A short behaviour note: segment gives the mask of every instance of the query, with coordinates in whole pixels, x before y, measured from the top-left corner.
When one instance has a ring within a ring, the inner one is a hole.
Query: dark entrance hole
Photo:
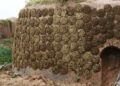
[[[120,49],[116,47],[112,46],[108,47],[107,47],[102,50],[104,51],[102,51],[100,56],[102,60],[102,86],[112,86],[112,84],[114,84],[117,78],[117,76],[120,70]]]

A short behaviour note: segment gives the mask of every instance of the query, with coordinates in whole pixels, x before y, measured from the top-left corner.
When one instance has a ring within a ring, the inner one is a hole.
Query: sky
[[[19,11],[23,8],[25,7],[25,0],[0,0],[0,19],[5,19],[13,17],[18,17]]]

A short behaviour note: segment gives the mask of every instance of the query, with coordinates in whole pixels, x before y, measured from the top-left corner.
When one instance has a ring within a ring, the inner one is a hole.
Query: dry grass
[[[30,1],[26,4],[30,5],[28,4],[32,5],[33,4],[46,4],[59,3],[64,3],[68,1],[69,1],[82,2],[87,0],[28,0]]]
[[[46,4],[57,3],[57,0],[31,0],[27,3],[30,4]]]

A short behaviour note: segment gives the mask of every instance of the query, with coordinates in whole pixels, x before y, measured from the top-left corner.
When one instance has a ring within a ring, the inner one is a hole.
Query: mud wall
[[[9,22],[0,22],[0,38],[7,38],[11,37],[14,33],[15,29],[15,22],[12,22],[11,27]]]
[[[15,32],[13,51],[13,63],[14,67],[18,70],[28,67],[33,68],[34,70],[38,69],[42,70],[43,69],[49,69],[55,74],[62,74],[62,75],[66,74],[71,71],[74,71],[75,74],[87,80],[91,78],[93,74],[100,71],[101,70],[99,54],[99,49],[103,46],[107,39],[116,38],[116,39],[120,39],[120,6],[111,7],[111,5],[105,5],[103,9],[96,10],[95,8],[92,8],[88,6],[87,5],[82,7],[80,4],[76,4],[73,8],[69,6],[64,8],[60,7],[52,8],[46,8],[36,9],[26,8],[20,11],[19,18],[17,24],[17,26]]]

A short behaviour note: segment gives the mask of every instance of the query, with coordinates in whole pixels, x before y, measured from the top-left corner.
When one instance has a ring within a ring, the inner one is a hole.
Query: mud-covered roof
[[[106,4],[110,4],[112,6],[120,5],[120,0],[87,0],[86,2],[82,2],[81,4],[86,5],[88,5],[94,8],[98,8],[99,9],[103,8]]]
[[[90,7],[99,9],[103,8],[106,4],[110,4],[112,6],[120,5],[120,0],[78,0],[72,1],[74,0],[71,0],[67,1],[67,2],[63,4],[59,3],[58,3],[53,2],[52,4],[52,0],[50,4],[39,4],[41,3],[32,4],[30,6],[29,2],[27,6],[26,4],[26,8],[33,9],[33,8],[38,9],[49,8],[53,8],[60,7],[64,8],[68,6],[72,6],[73,7],[77,4],[81,4],[82,6],[87,5],[91,6]],[[44,2],[40,2],[42,3]]]

